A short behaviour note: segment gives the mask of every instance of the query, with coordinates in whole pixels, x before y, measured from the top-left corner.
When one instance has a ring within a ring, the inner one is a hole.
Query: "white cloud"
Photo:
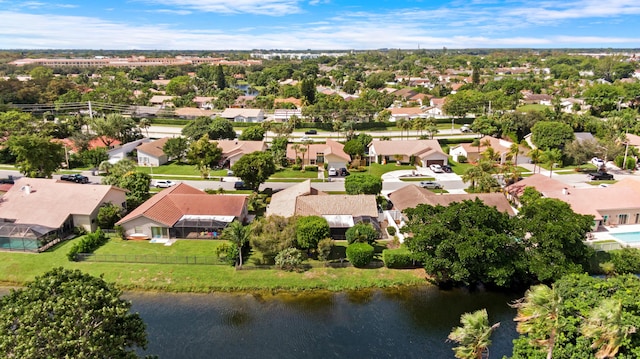
[[[297,13],[301,11],[298,4],[298,0],[137,0],[147,3],[164,5],[204,12],[223,13],[227,14],[244,13],[256,14],[274,16],[279,16]]]
[[[146,12],[155,13],[171,14],[176,15],[189,15],[193,13],[192,11],[186,10],[180,10],[162,9],[159,9],[155,10],[149,10]]]

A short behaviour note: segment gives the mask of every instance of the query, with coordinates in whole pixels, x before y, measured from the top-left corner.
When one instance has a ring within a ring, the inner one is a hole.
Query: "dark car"
[[[85,184],[89,182],[89,178],[80,174],[66,174],[61,176],[61,180]]]
[[[0,180],[0,184],[14,184],[14,182],[13,178],[1,178]]]
[[[313,135],[317,134],[317,130],[313,129],[312,129],[305,131],[305,134],[308,135]]]
[[[594,172],[596,173],[591,173],[588,175],[591,181],[592,180],[613,180],[614,178],[614,176],[612,174],[604,172]]]
[[[442,165],[441,167],[443,171],[447,173],[451,173],[452,171],[452,170],[451,166],[447,165]]]
[[[244,190],[249,189],[243,181],[236,181],[234,184],[234,189],[239,190]]]
[[[338,171],[339,175],[342,176],[346,176],[350,175],[350,174],[346,168],[340,168]]]

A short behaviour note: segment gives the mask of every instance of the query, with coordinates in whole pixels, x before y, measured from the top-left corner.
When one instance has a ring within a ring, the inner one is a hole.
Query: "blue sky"
[[[433,49],[450,48],[587,48],[591,47],[640,48],[640,0],[570,0],[564,1],[494,0],[453,0],[449,1],[421,0],[404,1],[394,0],[347,1],[337,0],[64,0],[44,1],[0,0],[0,49],[107,49],[230,50],[273,49],[304,50],[400,48],[404,49],[427,48]]]

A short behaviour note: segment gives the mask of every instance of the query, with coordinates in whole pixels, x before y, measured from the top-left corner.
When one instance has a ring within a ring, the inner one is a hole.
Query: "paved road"
[[[148,130],[148,136],[151,138],[175,137],[181,135],[182,127],[163,126],[153,125]],[[407,132],[395,131],[355,131],[358,132],[366,132],[376,137],[389,136],[392,140],[413,139],[418,139],[420,136],[418,132],[412,129],[407,135]],[[467,133],[462,133],[457,129],[447,129],[439,131],[437,138],[474,138],[479,136],[477,134]],[[335,132],[330,132],[320,131],[315,135],[305,135],[313,140],[322,141],[328,138],[339,140],[344,140],[344,135],[340,136]],[[294,141],[299,139],[304,136],[305,136],[303,132],[293,132],[290,136]],[[267,132],[267,140],[273,138],[276,134],[272,132]]]

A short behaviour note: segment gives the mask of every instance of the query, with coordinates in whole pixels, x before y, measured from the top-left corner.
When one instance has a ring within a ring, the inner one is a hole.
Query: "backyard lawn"
[[[273,174],[270,178],[273,179],[299,178],[318,178],[318,172],[311,171],[307,171],[303,172],[299,170],[294,170],[287,168],[286,169],[282,169]]]
[[[152,290],[184,292],[239,291],[308,290],[318,289],[335,290],[346,290],[373,287],[386,287],[402,285],[416,285],[425,284],[424,270],[391,270],[386,268],[368,269],[315,267],[301,273],[270,269],[236,270],[231,266],[219,265],[151,264],[129,263],[71,262],[65,257],[75,239],[58,245],[46,252],[37,254],[10,252],[0,252],[0,285],[21,285],[56,267],[64,267],[70,269],[78,269],[96,276],[103,275],[105,280],[116,283],[120,288],[130,290]],[[171,246],[140,241],[112,240],[95,252],[99,254],[128,254],[182,256],[215,256],[215,248],[223,243],[222,241],[190,240],[181,240]],[[337,251],[343,246],[336,246]]]

